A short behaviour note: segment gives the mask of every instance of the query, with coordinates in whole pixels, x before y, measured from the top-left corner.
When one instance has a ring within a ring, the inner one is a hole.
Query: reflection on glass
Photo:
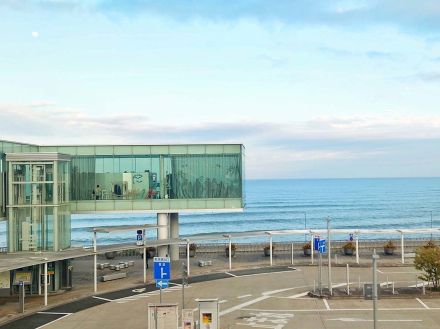
[[[237,154],[226,155],[178,155],[114,156],[97,157],[89,156],[81,156],[73,157],[72,161],[71,196],[73,200],[131,200],[154,199],[192,199],[223,198],[240,198],[242,193],[241,156]]]

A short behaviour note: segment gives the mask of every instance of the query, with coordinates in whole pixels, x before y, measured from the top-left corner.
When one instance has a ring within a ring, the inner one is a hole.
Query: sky
[[[227,1],[75,0],[0,0],[0,139],[46,144],[129,144],[206,143],[243,143],[246,148],[246,178],[324,178],[440,176],[440,2],[436,0],[403,1],[399,0],[376,1],[242,0]]]

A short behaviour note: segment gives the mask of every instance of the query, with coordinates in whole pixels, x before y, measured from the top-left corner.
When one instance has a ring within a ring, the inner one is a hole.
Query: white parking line
[[[418,298],[415,299],[425,308],[428,309],[430,309],[423,301]]]
[[[251,294],[247,294],[247,295],[238,296],[237,299],[240,299],[248,297],[252,297],[252,295]]]
[[[237,275],[227,272],[224,273],[233,277],[237,277]]]
[[[113,300],[110,299],[97,296],[92,296],[92,298],[93,298],[106,301],[112,302]]]
[[[266,299],[270,298],[270,296],[262,296],[260,297],[259,297],[250,301],[237,305],[231,308],[225,310],[219,313],[220,316],[222,316],[233,312],[237,310],[239,310],[245,307],[253,304]]]
[[[34,329],[40,329],[54,323],[63,319],[71,315],[73,313],[65,313],[65,315],[53,321],[47,323],[43,325],[36,328]],[[46,314],[50,314],[49,312],[37,312],[39,313]],[[64,314],[62,313],[58,313],[59,314]],[[56,314],[56,313],[52,313],[52,314]]]
[[[329,310],[325,309],[266,309],[246,308],[242,308],[243,311],[262,312],[322,312],[341,312],[341,311],[345,312],[368,311],[372,311],[374,308],[360,308],[356,309],[356,308],[332,309]],[[436,311],[440,310],[440,308],[431,308],[427,309],[418,307],[412,307],[410,308],[380,308],[377,310],[385,312],[389,311],[393,312],[400,311]]]
[[[326,321],[332,321],[351,322],[371,322],[375,321],[371,319],[351,318],[336,318],[334,319],[329,319]],[[388,319],[390,320],[384,319],[379,319],[378,322],[423,322],[423,320],[419,319]]]
[[[323,299],[323,301],[327,310],[331,310],[331,309],[329,305],[327,300],[325,299]]]

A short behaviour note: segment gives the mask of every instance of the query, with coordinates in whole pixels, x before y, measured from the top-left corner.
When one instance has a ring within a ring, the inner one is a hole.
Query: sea
[[[332,228],[351,228],[376,229],[440,227],[440,178],[393,178],[361,179],[285,179],[245,180],[245,208],[243,212],[222,213],[179,213],[180,236],[210,233],[223,233],[262,230],[302,229],[306,228],[321,229],[326,228],[326,219],[330,217]],[[72,214],[72,246],[89,246],[92,242],[92,235],[91,231],[92,227],[104,226],[152,224],[156,223],[156,215],[144,213],[113,213],[109,214]],[[98,244],[134,243],[137,232],[119,232],[121,233],[98,234]],[[6,246],[6,224],[3,220],[0,224],[0,246]],[[280,236],[273,239],[277,241],[305,240],[303,236]],[[262,242],[260,238],[248,238],[236,242]],[[391,236],[369,235],[361,238],[394,238]],[[154,230],[148,232],[148,238],[153,240],[156,236]],[[334,236],[338,239],[345,239],[345,236]],[[419,235],[414,237],[425,237]]]

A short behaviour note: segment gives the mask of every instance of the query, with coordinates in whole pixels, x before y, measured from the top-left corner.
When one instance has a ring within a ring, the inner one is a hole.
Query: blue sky
[[[232,1],[149,1],[1,0],[0,8],[0,138],[47,144],[62,143],[184,143],[237,142],[246,144],[247,177],[252,178],[270,178],[440,176],[440,3],[436,1],[283,1],[236,0]]]

